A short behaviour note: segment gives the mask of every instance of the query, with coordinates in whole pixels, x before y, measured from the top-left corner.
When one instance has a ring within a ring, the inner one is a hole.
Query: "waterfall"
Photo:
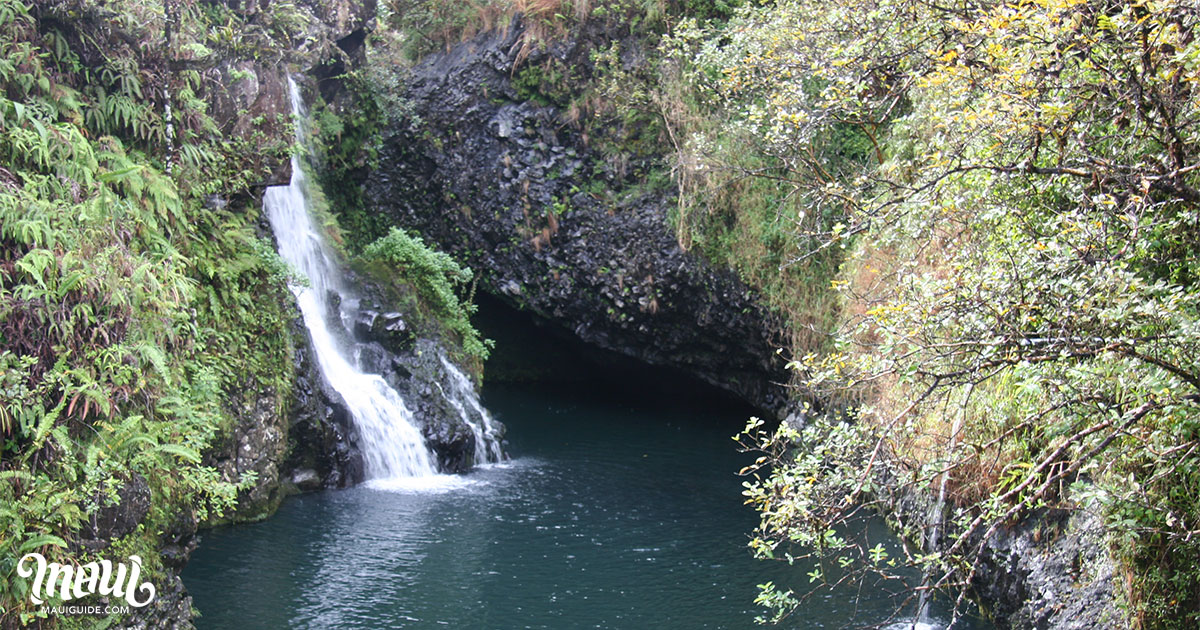
[[[474,464],[499,463],[503,458],[500,441],[500,432],[497,424],[481,404],[468,377],[442,354],[439,358],[447,374],[449,391],[442,387],[443,394],[459,414],[464,423],[471,429],[475,440]],[[470,410],[475,414],[473,419]]]
[[[345,400],[360,435],[360,445],[368,480],[436,475],[433,460],[401,396],[381,376],[360,372],[352,362],[353,349],[340,318],[329,316],[338,310],[330,297],[345,295],[341,268],[310,217],[308,189],[299,156],[291,157],[292,176],[289,185],[268,187],[264,197],[264,209],[278,242],[278,254],[308,279],[308,286],[292,286],[311,338],[320,371],[331,385]],[[296,121],[298,145],[305,146],[302,125],[306,119],[297,85],[289,78],[292,113]],[[336,332],[330,326],[341,327]]]
[[[941,543],[941,537],[945,519],[947,484],[950,472],[949,455],[955,451],[959,434],[962,428],[963,415],[959,414],[952,427],[947,455],[948,459],[942,470],[937,498],[931,509],[931,522],[926,543],[926,550],[931,553],[937,552]],[[918,600],[918,614],[911,626],[911,630],[938,630],[939,627],[931,616],[932,594],[929,590],[921,590]],[[930,571],[922,577],[922,586],[927,587],[931,585],[933,576]],[[959,613],[956,608],[947,627],[952,627]]]

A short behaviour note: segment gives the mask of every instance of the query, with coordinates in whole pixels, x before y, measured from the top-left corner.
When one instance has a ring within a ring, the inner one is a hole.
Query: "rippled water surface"
[[[183,577],[199,611],[198,628],[371,628],[754,628],[756,584],[767,581],[807,583],[806,569],[752,560],[744,543],[757,518],[751,509],[741,506],[739,468],[747,462],[729,438],[745,420],[744,412],[697,401],[614,401],[614,395],[539,391],[529,388],[493,388],[485,391],[485,404],[508,426],[512,461],[462,477],[319,493],[289,499],[269,521],[206,531]],[[856,617],[859,622],[881,621],[888,609],[882,593],[845,593],[811,601],[788,622],[797,628],[839,628]]]

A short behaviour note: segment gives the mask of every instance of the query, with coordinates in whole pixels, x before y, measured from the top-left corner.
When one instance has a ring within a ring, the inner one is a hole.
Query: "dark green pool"
[[[198,628],[364,628],[754,628],[756,584],[768,581],[806,583],[806,568],[754,561],[744,545],[757,518],[751,509],[741,506],[739,468],[746,461],[729,438],[744,421],[744,411],[702,401],[653,401],[616,394],[506,387],[485,390],[485,403],[509,428],[511,462],[423,491],[385,491],[360,488],[290,498],[267,522],[206,531],[183,577],[201,615]],[[883,595],[847,593],[814,600],[789,621],[794,628],[833,628],[882,620],[890,610]]]

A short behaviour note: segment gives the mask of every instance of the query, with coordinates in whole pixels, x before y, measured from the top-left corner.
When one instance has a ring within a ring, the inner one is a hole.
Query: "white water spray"
[[[278,242],[279,254],[309,280],[309,286],[293,286],[322,374],[344,398],[360,434],[367,479],[382,479],[429,476],[437,473],[432,458],[402,398],[381,376],[359,372],[350,359],[352,353],[330,329],[331,323],[342,327],[341,322],[327,319],[336,309],[330,304],[330,295],[343,295],[341,270],[309,215],[308,189],[298,156],[292,156],[290,185],[268,187],[264,199],[264,208]],[[297,124],[297,142],[304,147],[303,124],[305,117],[297,85],[289,78],[292,112]]]
[[[469,378],[444,356],[440,354],[439,358],[448,376],[447,387],[443,387],[443,394],[459,414],[461,419],[471,430],[475,439],[474,465],[502,462],[503,457],[500,441],[500,431],[497,424],[480,402]]]

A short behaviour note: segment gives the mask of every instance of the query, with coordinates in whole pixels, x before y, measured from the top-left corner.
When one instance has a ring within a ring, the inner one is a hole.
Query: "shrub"
[[[463,353],[478,365],[487,358],[491,342],[481,338],[469,321],[476,308],[470,301],[474,288],[472,271],[456,263],[449,255],[434,250],[425,245],[420,237],[410,235],[401,229],[393,228],[388,234],[367,246],[359,256],[358,263],[382,286],[391,287],[402,295],[414,291],[418,299],[414,305],[422,312],[427,313],[441,330],[452,335],[461,346]],[[461,298],[457,291],[469,286],[469,292]]]

